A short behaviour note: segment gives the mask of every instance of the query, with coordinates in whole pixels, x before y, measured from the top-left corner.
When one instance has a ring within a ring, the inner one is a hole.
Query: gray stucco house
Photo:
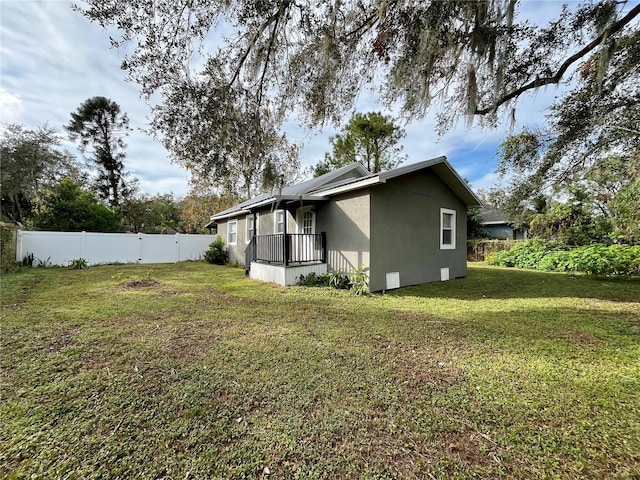
[[[508,222],[506,218],[501,212],[494,208],[489,206],[484,206],[480,208],[480,215],[482,219],[482,223],[487,230],[488,231],[489,239],[508,240],[528,240],[528,230],[521,228],[515,228],[512,223]]]
[[[481,202],[443,156],[372,175],[357,162],[322,176],[282,189],[276,193],[263,194],[213,215],[210,224],[216,224],[218,233],[227,243],[231,259],[244,264],[251,277],[286,285],[294,284],[299,276],[314,272],[318,275],[340,269],[345,273],[362,265],[368,274],[370,291],[378,291],[466,276],[466,208],[480,206]]]

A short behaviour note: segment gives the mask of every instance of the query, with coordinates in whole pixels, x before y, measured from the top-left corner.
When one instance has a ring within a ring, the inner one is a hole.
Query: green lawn
[[[99,266],[85,270],[35,269],[2,277],[0,478],[428,478],[640,478],[640,281],[602,279],[471,265],[469,278],[363,297],[325,288],[284,288],[245,279],[243,270],[198,263],[145,266]]]

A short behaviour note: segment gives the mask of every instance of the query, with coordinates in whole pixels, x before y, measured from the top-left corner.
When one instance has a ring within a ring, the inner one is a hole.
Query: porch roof
[[[265,206],[271,205],[280,206],[294,204],[300,202],[307,204],[321,202],[329,200],[328,196],[308,195],[275,195],[269,196],[265,195],[261,195],[243,203],[221,212],[211,217],[212,223],[218,220],[249,214]]]
[[[365,168],[359,163],[353,163],[351,164],[321,176],[293,185],[284,187],[276,194],[273,192],[266,193],[259,195],[213,215],[210,224],[218,220],[250,213],[254,209],[273,204],[278,205],[284,202],[289,203],[302,201],[311,202],[325,201],[329,198],[311,192],[313,192],[333,182],[342,177],[351,175],[354,178],[362,178],[368,174]]]

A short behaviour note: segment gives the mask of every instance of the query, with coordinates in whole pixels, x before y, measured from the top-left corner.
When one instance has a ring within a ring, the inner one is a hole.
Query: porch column
[[[289,247],[287,237],[288,212],[286,208],[283,211],[284,220],[283,229],[283,253],[284,267],[288,266],[289,262]]]

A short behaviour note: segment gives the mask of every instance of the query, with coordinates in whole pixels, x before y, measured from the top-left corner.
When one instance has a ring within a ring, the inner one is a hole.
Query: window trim
[[[253,235],[253,222],[254,214],[248,214],[245,218],[245,244],[249,244]],[[256,218],[256,228],[257,226],[257,216]],[[251,226],[251,229],[248,227]],[[249,233],[252,232],[251,234]]]
[[[440,208],[440,227],[439,234],[440,250],[456,250],[456,220],[457,215],[455,210],[444,208]],[[445,244],[443,240],[443,232],[445,231],[444,222],[445,214],[452,215],[450,232],[451,230],[451,244]]]
[[[285,230],[285,226],[284,225],[287,220],[286,213],[287,212],[283,209],[279,209],[274,211],[274,234],[284,234]],[[283,226],[283,230],[282,232],[278,232],[278,213],[282,213],[283,220],[282,224]]]
[[[237,245],[238,235],[237,222],[238,224],[237,219],[232,219],[234,220],[229,220],[227,223],[227,241],[228,245]],[[231,227],[232,223],[235,227],[235,241],[231,242]]]

